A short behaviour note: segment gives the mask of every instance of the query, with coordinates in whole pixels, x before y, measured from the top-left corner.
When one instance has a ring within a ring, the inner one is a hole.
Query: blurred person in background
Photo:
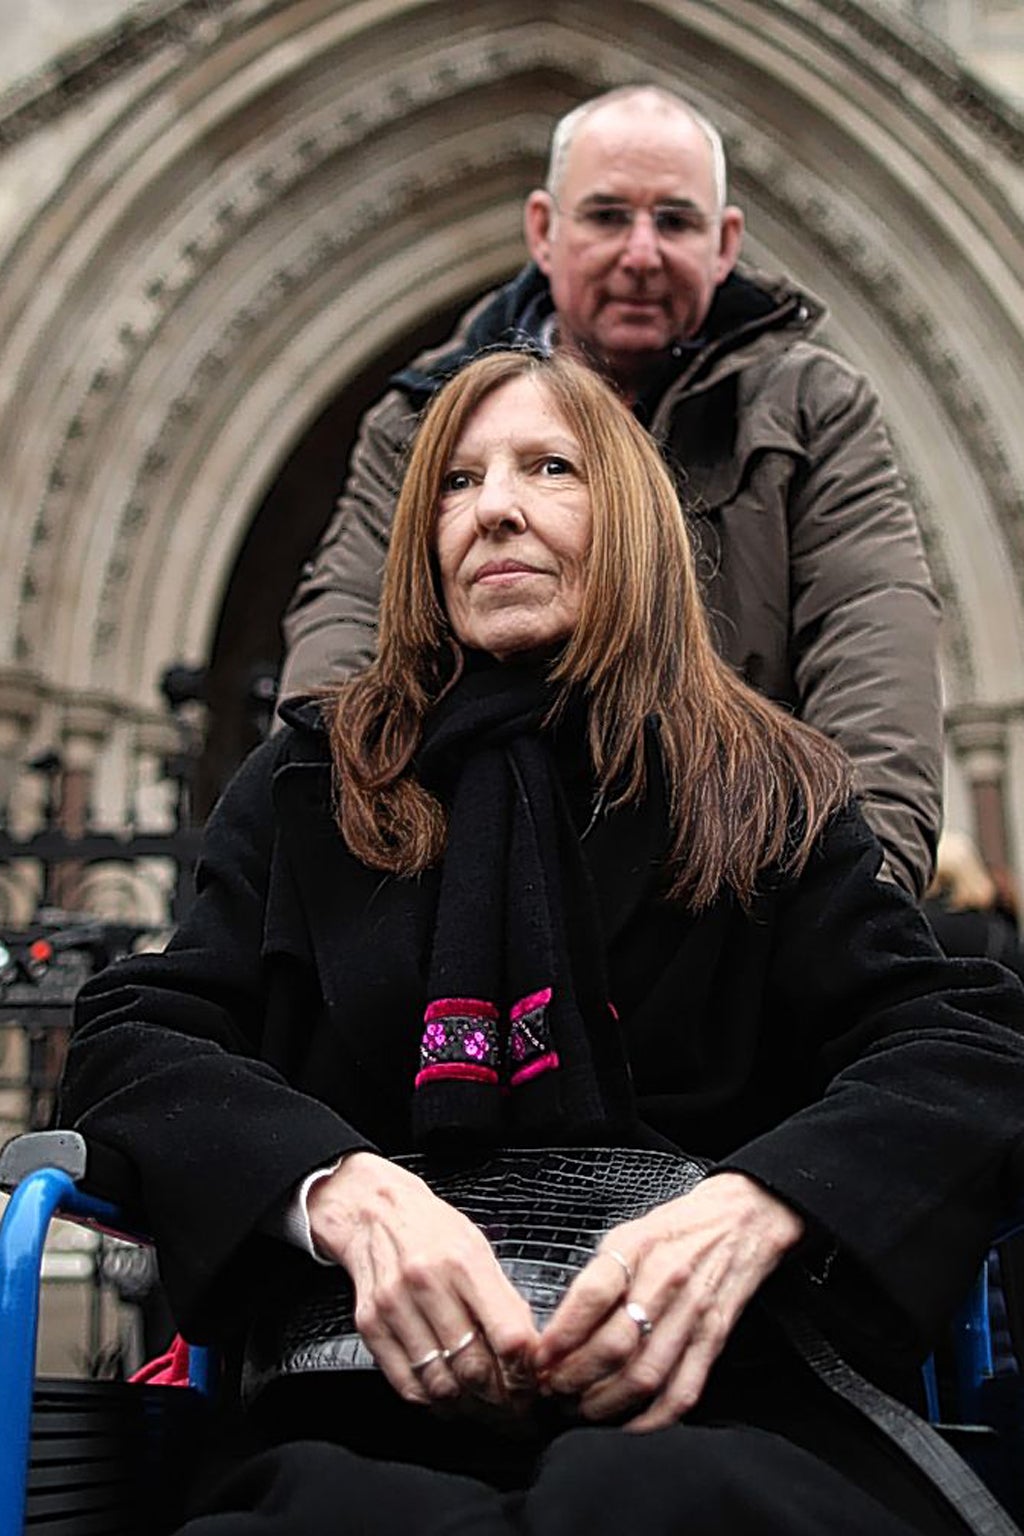
[[[1024,952],[1019,933],[1017,906],[1010,882],[989,868],[971,838],[961,830],[946,829],[939,840],[935,874],[926,894],[924,910],[945,952],[951,956],[985,956],[1006,966],[1024,981]]]

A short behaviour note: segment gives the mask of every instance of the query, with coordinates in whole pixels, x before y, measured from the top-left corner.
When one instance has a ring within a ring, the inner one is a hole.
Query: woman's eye
[[[466,489],[470,483],[470,477],[467,471],[457,470],[449,470],[442,478],[441,487],[442,494],[448,494]]]
[[[557,455],[549,455],[540,461],[539,467],[542,474],[546,476],[557,476],[573,474],[573,467],[567,459]]]

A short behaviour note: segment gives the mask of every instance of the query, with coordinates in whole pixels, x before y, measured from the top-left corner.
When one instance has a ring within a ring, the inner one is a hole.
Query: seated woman
[[[454,378],[429,407],[408,466],[388,560],[377,662],[250,755],[211,817],[193,910],[165,954],[119,962],[82,992],[63,1090],[63,1119],[132,1160],[169,1293],[185,1336],[222,1343],[230,1384],[248,1320],[284,1307],[318,1262],[342,1266],[355,1285],[357,1325],[380,1370],[357,1379],[298,1379],[240,1422],[232,1466],[199,1495],[188,1536],[331,1532],[623,1533],[961,1533],[968,1528],[923,1476],[808,1370],[758,1308],[765,1291],[810,1274],[819,1319],[869,1373],[903,1388],[982,1257],[1024,1125],[1022,993],[997,966],[943,960],[911,900],[879,877],[881,850],[853,804],[847,766],[836,747],[747,689],[711,650],[681,509],[657,451],[595,375],[570,361],[510,352],[482,356]],[[543,1329],[497,1262],[482,1232],[393,1157],[413,1150],[472,1159],[495,1147],[678,1147],[714,1163],[699,1187],[609,1232]]]

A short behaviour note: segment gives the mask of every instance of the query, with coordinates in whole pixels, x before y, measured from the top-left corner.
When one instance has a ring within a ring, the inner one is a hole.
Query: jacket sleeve
[[[728,1166],[750,1174],[831,1235],[855,1276],[869,1275],[921,1340],[929,1340],[966,1291],[1012,1191],[1013,1164],[1024,1130],[1024,989],[1006,970],[987,960],[951,960],[942,955],[917,905],[891,881],[878,879],[882,849],[861,816],[852,809],[839,814],[825,832],[804,874],[778,897],[772,963],[765,1004],[777,1060],[793,1085],[795,1112],[730,1156]]]
[[[384,396],[363,418],[338,506],[314,556],[306,567],[282,622],[286,652],[279,690],[281,700],[306,696],[363,668],[375,655],[382,574],[407,450],[415,427],[415,414],[403,395],[395,389]]]
[[[265,1001],[262,943],[273,843],[272,776],[286,737],[279,737],[252,753],[226,791],[208,826],[197,878],[198,898],[165,953],[127,958],[90,980],[79,996],[61,1093],[61,1121],[122,1155],[137,1174],[143,1212],[159,1251],[161,1271],[179,1327],[192,1339],[216,1332],[262,1284],[273,1285],[275,1268],[299,1260],[280,1241],[258,1233],[263,1216],[282,1201],[308,1171],[368,1143],[328,1107],[294,1089],[260,1058]]]
[[[801,716],[841,744],[853,760],[865,815],[884,845],[888,867],[903,886],[920,896],[931,876],[941,815],[942,721],[938,671],[939,611],[914,513],[894,461],[876,396],[866,380],[838,359],[818,350],[803,367],[799,406],[806,457],[791,486],[789,507],[792,645]]]

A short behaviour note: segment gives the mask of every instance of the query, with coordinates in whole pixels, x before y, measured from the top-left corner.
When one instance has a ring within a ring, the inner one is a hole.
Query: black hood
[[[292,697],[281,702],[276,711],[280,720],[297,731],[323,736],[327,734],[327,726],[320,701],[315,698]]]

